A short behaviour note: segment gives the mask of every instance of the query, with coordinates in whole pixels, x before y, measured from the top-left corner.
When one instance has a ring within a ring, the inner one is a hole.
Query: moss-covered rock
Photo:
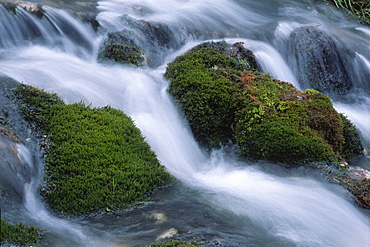
[[[102,210],[109,210],[123,208],[147,199],[148,194],[160,187],[171,182],[171,177],[160,164],[155,154],[146,142],[140,131],[134,124],[132,120],[121,111],[110,107],[92,108],[81,103],[66,105],[56,96],[26,85],[21,85],[15,90],[22,109],[25,113],[28,120],[33,122],[50,136],[50,142],[46,160],[46,166],[45,170],[47,183],[42,194],[45,199],[52,209],[60,213],[71,215],[85,214]]]
[[[137,66],[143,65],[145,60],[144,53],[135,43],[133,39],[127,37],[131,35],[124,34],[121,32],[115,32],[113,33],[109,33],[107,38],[104,42],[100,51],[99,50],[98,59],[99,61],[110,60],[116,62],[133,64]]]
[[[14,225],[9,223],[2,219],[0,219],[0,242],[1,246],[5,245],[18,246],[39,246],[38,243],[39,240],[41,235],[41,231],[39,228],[32,226],[27,226],[19,223]]]
[[[336,153],[341,149],[343,125],[338,114],[334,109],[328,97],[314,90],[308,90],[305,92],[299,92],[290,84],[273,79],[268,75],[264,75],[257,72],[242,72],[239,84],[242,86],[235,100],[240,101],[235,119],[236,125],[235,139],[241,153],[246,156],[256,159],[264,159],[287,163],[303,163],[313,161],[334,161]]]
[[[237,144],[239,150],[242,155],[255,159],[264,159],[291,164],[302,163],[314,161],[334,161],[342,149],[343,141],[343,125],[342,118],[335,110],[329,98],[323,94],[313,90],[299,91],[291,84],[277,80],[268,75],[259,73],[229,54],[230,46],[223,42],[215,43],[211,42],[199,45],[169,64],[165,74],[166,78],[171,80],[169,90],[182,108],[196,138],[199,142],[209,148],[216,147],[230,140]]]
[[[203,43],[189,51],[186,55],[178,57],[175,61],[168,66],[165,75],[166,78],[171,80],[169,91],[177,100],[185,115],[189,123],[198,142],[209,148],[216,147],[229,141],[233,134],[233,130],[232,125],[234,121],[235,108],[232,103],[232,97],[238,86],[231,82],[227,75],[236,75],[239,71],[244,69],[246,65],[239,60],[231,58],[225,54],[227,47],[226,42],[211,43]]]

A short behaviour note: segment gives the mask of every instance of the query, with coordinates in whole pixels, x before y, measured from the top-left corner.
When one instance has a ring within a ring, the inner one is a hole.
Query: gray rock
[[[340,55],[340,51],[332,38],[324,32],[315,27],[310,26],[299,28],[293,32],[290,37],[289,48],[291,53],[294,55],[298,71],[296,71],[302,88],[312,88],[323,93],[331,96],[344,95],[353,87],[353,84],[349,78],[343,61]]]

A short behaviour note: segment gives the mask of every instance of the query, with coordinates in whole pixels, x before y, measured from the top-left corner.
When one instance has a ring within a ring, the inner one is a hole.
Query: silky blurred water
[[[94,106],[110,105],[123,111],[132,117],[161,162],[180,181],[175,185],[157,193],[153,202],[127,212],[104,214],[88,219],[62,219],[52,214],[42,202],[37,192],[42,176],[42,165],[33,150],[18,144],[18,161],[14,164],[34,169],[33,176],[13,181],[7,181],[5,185],[21,189],[22,213],[10,207],[5,214],[7,218],[40,225],[47,230],[44,242],[51,246],[138,246],[155,241],[160,234],[173,227],[186,237],[204,239],[228,246],[370,246],[369,214],[355,206],[347,192],[339,186],[328,183],[308,169],[297,169],[289,170],[266,163],[256,164],[242,162],[224,150],[215,150],[210,154],[205,153],[195,141],[181,111],[167,92],[168,82],[162,77],[167,63],[190,48],[206,40],[225,40],[229,42],[244,42],[245,47],[252,50],[262,71],[282,80],[288,81],[301,90],[297,72],[286,49],[290,33],[300,27],[318,25],[333,38],[339,47],[344,47],[345,63],[352,68],[351,77],[356,88],[343,101],[337,100],[334,105],[338,111],[346,114],[360,130],[367,150],[370,146],[370,113],[368,76],[370,72],[369,28],[361,25],[326,4],[314,4],[310,1],[276,1],[270,0],[252,1],[210,0],[120,1],[98,1],[98,19],[101,25],[98,32],[65,11],[46,7],[46,17],[41,20],[21,9],[18,16],[8,12],[0,5],[0,75],[59,94],[67,103],[83,101]],[[173,34],[179,47],[172,46],[156,61],[164,61],[158,66],[145,66],[140,68],[119,64],[103,64],[96,61],[100,43],[108,32],[125,29],[127,16],[167,25]],[[165,220],[158,221],[158,214]]]

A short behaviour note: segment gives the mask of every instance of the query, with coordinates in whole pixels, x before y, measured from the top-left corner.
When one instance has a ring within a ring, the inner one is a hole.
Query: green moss
[[[162,242],[149,245],[145,246],[146,247],[190,247],[194,246],[201,247],[202,245],[195,242],[189,242],[174,240],[173,240],[169,242]]]
[[[236,60],[225,55],[225,44],[206,43],[189,51],[187,56],[181,56],[168,66],[165,75],[166,79],[171,79],[169,93],[175,97],[183,111],[195,135],[196,139],[206,147],[217,147],[226,141],[232,134],[230,127],[234,117],[232,107],[230,104],[233,93],[237,87],[224,76],[228,73],[236,73],[235,68],[242,68]],[[216,49],[210,48],[211,47],[216,47]]]
[[[142,52],[139,48],[134,45],[114,44],[110,44],[112,45],[107,45],[104,49],[99,52],[99,59],[105,59],[112,60],[116,62],[125,63],[130,63],[138,66],[142,64],[144,61],[143,53]]]
[[[92,108],[81,103],[66,105],[61,102],[57,104],[49,104],[49,100],[41,100],[33,97],[32,92],[38,91],[31,87],[22,85],[16,90],[19,96],[26,100],[23,106],[30,105],[34,107],[38,107],[40,114],[30,115],[51,137],[51,145],[47,155],[45,171],[47,176],[47,186],[42,195],[48,203],[55,211],[71,215],[84,214],[105,209],[109,210],[123,208],[147,199],[148,194],[158,188],[171,182],[171,177],[160,164],[155,155],[132,120],[121,111],[110,107]],[[39,90],[47,98],[51,95]],[[38,121],[41,117],[43,121]]]
[[[40,229],[37,228],[33,226],[26,226],[22,224],[18,223],[19,224],[13,225],[8,223],[4,220],[0,218],[0,244],[2,245],[4,244],[20,246],[39,246],[38,241],[40,237]]]
[[[335,152],[341,149],[342,131],[342,123],[337,112],[334,109],[328,97],[314,90],[308,90],[305,92],[299,92],[290,84],[276,80],[267,75],[261,74],[257,72],[245,72],[241,74],[239,83],[240,87],[237,98],[239,107],[236,116],[237,125],[235,138],[236,142],[240,148],[241,153],[248,157],[256,159],[264,159],[287,163],[301,163],[313,161],[333,161],[335,156]]]
[[[363,146],[361,142],[361,138],[359,133],[355,126],[345,115],[341,114],[339,115],[341,116],[344,126],[343,131],[344,143],[343,148],[341,152],[341,156],[346,159],[352,159],[358,156],[363,154],[363,150],[364,150]]]
[[[16,88],[15,93],[19,99],[20,108],[24,116],[25,120],[32,122],[39,126],[43,126],[47,120],[44,113],[47,108],[49,108],[49,105],[64,104],[64,102],[55,94],[49,94],[42,90],[26,85],[21,84]]]
[[[181,107],[198,141],[209,148],[225,143],[225,140],[232,140],[238,147],[241,154],[254,159],[264,159],[292,164],[313,161],[334,161],[336,156],[340,152],[343,142],[343,123],[328,97],[314,90],[299,92],[291,84],[274,79],[270,75],[262,74],[256,71],[245,71],[246,67],[242,66],[238,60],[228,55],[226,44],[205,43],[194,48],[168,65],[165,77],[171,80],[169,90]]]
[[[238,128],[237,141],[240,152],[246,156],[256,159],[264,159],[292,164],[299,163],[303,163],[313,161],[327,161],[334,160],[334,155],[329,145],[320,138],[316,136],[309,136],[299,132],[293,128],[278,121],[270,121],[264,120],[262,123],[252,127],[252,129]]]

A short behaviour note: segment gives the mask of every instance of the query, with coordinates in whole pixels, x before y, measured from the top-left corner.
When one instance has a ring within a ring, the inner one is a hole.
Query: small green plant
[[[346,9],[362,20],[368,25],[370,25],[370,1],[366,0],[329,0],[331,2],[335,4],[337,8],[341,8]],[[326,1],[328,1],[327,0],[323,0]]]
[[[38,242],[40,238],[41,234],[41,230],[39,228],[32,226],[26,226],[22,224],[19,223],[14,225],[9,223],[2,219],[0,219],[0,242],[1,246],[13,245],[22,246],[39,246]]]
[[[248,61],[244,60],[238,60],[239,64],[240,64],[244,66],[249,68],[250,67],[251,67],[250,63]]]

